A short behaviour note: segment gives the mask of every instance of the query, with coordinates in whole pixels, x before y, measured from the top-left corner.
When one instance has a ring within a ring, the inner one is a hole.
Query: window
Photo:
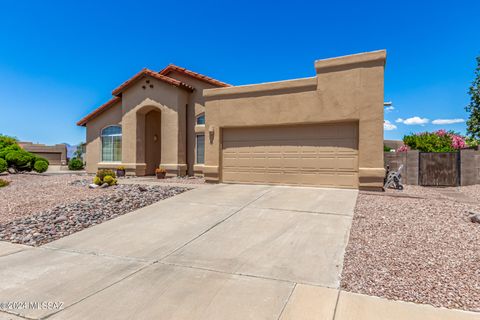
[[[203,115],[199,115],[196,120],[196,124],[199,125],[205,125],[205,114],[201,114]]]
[[[120,126],[110,126],[103,129],[101,133],[102,151],[102,161],[107,162],[121,162],[122,144],[122,130]]]
[[[205,140],[205,136],[203,135],[197,135],[196,138],[196,163],[199,164],[204,164],[204,156]]]

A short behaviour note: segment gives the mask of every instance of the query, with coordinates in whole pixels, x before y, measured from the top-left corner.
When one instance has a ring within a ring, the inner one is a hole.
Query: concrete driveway
[[[359,312],[352,313],[345,305],[376,303],[338,290],[344,250],[347,242],[357,191],[348,190],[242,185],[207,185],[77,233],[39,248],[12,245],[0,242],[0,302],[21,302],[16,305],[0,305],[0,319],[40,318],[57,319],[296,319],[376,319],[371,315],[382,316],[377,312],[370,314],[360,307]],[[387,319],[389,307],[384,307],[384,317],[378,319]]]

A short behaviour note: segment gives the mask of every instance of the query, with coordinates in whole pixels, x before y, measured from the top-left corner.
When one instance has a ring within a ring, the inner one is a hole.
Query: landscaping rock
[[[470,216],[469,219],[470,217],[471,222],[476,223],[480,223],[480,213],[473,212],[469,212]]]
[[[104,183],[99,187],[101,188],[105,188],[109,187],[109,184],[108,183]]]
[[[6,223],[0,223],[0,240],[6,240],[15,243],[19,243],[34,246],[39,246],[111,219],[189,190],[190,189],[182,187],[160,186],[117,185],[107,188],[112,192],[95,191],[96,197],[92,197],[65,204],[59,204],[49,209],[25,217],[21,217]],[[88,181],[83,188],[87,189]]]
[[[15,169],[10,167],[10,168],[7,169],[7,172],[10,174],[15,174],[19,172]]]
[[[89,188],[94,189],[100,187],[98,185],[94,184],[89,184]]]

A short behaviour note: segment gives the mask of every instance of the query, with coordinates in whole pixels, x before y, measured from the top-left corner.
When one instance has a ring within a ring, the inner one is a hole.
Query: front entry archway
[[[155,175],[155,169],[160,165],[161,161],[161,112],[155,109],[153,109],[145,114],[145,132],[144,139],[145,161],[146,166],[145,173],[147,175]]]

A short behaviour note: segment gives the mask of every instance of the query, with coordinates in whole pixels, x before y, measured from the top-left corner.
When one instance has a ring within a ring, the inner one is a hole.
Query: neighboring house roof
[[[184,68],[177,66],[173,64],[169,65],[159,72],[159,74],[167,76],[170,72],[176,72],[181,73],[196,79],[202,81],[209,83],[216,86],[223,87],[230,87],[231,85],[212,78]]]
[[[85,126],[88,121],[109,108],[115,104],[117,102],[121,101],[121,97],[114,97],[99,107],[89,114],[79,121],[77,123],[78,126]]]
[[[186,89],[190,91],[194,91],[194,88],[178,80],[171,78],[148,69],[145,68],[128,80],[112,91],[112,95],[118,96],[130,85],[135,82],[141,78],[145,76],[150,76],[154,78],[159,80],[177,87]]]
[[[174,78],[168,77],[169,73],[174,71],[211,84],[220,87],[230,87],[231,85],[192,71],[172,64],[171,64],[159,72],[152,71],[146,68],[143,69],[131,78],[112,91],[114,97],[77,122],[77,125],[81,126],[85,126],[87,122],[112,106],[117,102],[121,101],[121,93],[129,86],[145,76],[149,76],[174,86],[191,91],[195,89],[191,86]]]

